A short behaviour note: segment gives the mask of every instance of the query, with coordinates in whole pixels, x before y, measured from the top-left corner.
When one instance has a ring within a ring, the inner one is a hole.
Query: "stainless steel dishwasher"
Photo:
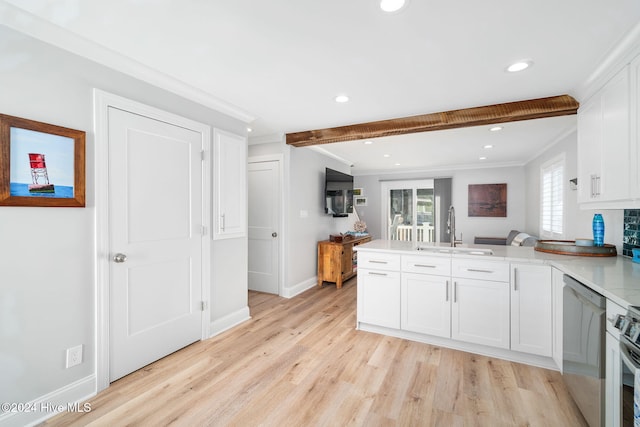
[[[569,391],[590,427],[604,426],[605,348],[606,298],[569,276],[564,274],[563,303],[563,379]]]

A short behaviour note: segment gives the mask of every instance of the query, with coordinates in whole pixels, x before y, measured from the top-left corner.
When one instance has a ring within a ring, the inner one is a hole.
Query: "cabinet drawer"
[[[400,254],[395,254],[372,252],[358,252],[357,258],[358,268],[372,269],[376,270],[393,271],[400,271]]]
[[[452,276],[455,277],[476,279],[508,282],[510,276],[509,267],[509,263],[505,262],[501,262],[470,259],[458,259],[454,258],[452,261]]]
[[[402,272],[448,276],[451,276],[451,259],[449,255],[445,257],[426,256],[414,255],[409,255],[405,256],[402,256]]]

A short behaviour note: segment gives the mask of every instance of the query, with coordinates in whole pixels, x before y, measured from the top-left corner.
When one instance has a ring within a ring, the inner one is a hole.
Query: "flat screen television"
[[[328,168],[326,168],[325,179],[325,213],[331,214],[335,217],[346,217],[349,213],[353,213],[353,176]]]

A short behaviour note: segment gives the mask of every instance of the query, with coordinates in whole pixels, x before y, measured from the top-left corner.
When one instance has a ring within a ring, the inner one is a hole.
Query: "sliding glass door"
[[[435,242],[435,217],[434,194],[434,180],[420,180],[418,181],[396,181],[382,182],[382,197],[384,209],[383,224],[388,224],[382,233],[385,239],[419,242]]]

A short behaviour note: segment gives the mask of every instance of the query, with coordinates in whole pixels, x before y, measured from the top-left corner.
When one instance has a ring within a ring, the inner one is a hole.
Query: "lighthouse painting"
[[[85,207],[85,132],[41,122],[0,114],[0,206]]]

